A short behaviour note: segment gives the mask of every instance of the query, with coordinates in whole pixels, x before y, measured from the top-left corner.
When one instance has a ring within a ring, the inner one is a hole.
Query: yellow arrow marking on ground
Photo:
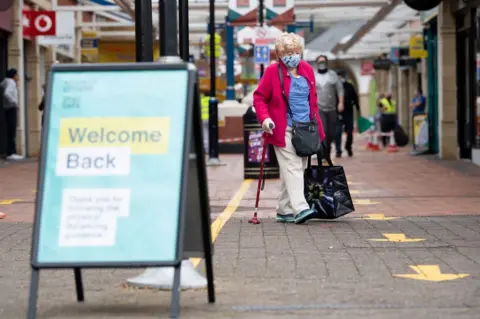
[[[350,190],[350,194],[360,194],[361,192],[362,191],[356,190]]]
[[[0,205],[9,205],[14,203],[17,202],[22,201],[18,199],[9,199],[7,200],[2,200],[0,201]]]
[[[372,201],[369,199],[354,199],[353,201],[355,205],[372,205],[380,203],[378,202]]]
[[[383,214],[367,214],[365,218],[364,216],[363,219],[372,220],[387,220],[385,221],[397,219],[400,217],[385,217],[385,215]]]
[[[468,274],[442,274],[438,265],[418,265],[416,266],[410,266],[410,268],[414,270],[417,274],[397,274],[393,276],[398,277],[419,280],[432,281],[436,282],[454,280],[464,278],[470,275]]]
[[[372,241],[385,242],[406,242],[404,243],[413,242],[418,242],[426,240],[422,238],[406,238],[406,235],[401,233],[383,233],[383,236],[387,237],[384,239],[368,239]]]

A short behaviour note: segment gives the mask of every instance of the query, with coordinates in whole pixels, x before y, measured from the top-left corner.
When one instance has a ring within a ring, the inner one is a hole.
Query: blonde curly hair
[[[275,48],[279,55],[283,55],[286,51],[295,51],[300,50],[298,51],[303,52],[304,48],[303,44],[299,36],[293,33],[284,33],[278,37],[276,41]]]

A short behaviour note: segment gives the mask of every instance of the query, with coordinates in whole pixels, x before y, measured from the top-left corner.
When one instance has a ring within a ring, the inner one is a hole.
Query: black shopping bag
[[[309,205],[317,211],[315,218],[322,219],[335,219],[352,212],[355,210],[349,189],[345,173],[342,166],[334,166],[329,158],[326,158],[328,166],[321,166],[321,156],[318,156],[319,165],[311,166],[311,158],[308,159],[308,166],[304,173],[304,191],[305,197]]]
[[[394,136],[396,144],[399,147],[403,147],[409,144],[409,138],[402,126],[398,125],[397,125],[394,131]]]

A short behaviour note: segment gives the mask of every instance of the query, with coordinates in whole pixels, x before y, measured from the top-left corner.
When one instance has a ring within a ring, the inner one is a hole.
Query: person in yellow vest
[[[382,133],[387,133],[393,131],[397,124],[397,112],[396,101],[392,99],[392,93],[390,92],[380,99],[380,108],[381,114],[380,123]],[[389,141],[388,136],[382,136],[382,141],[384,146],[386,147]]]
[[[209,103],[210,97],[206,95],[202,94],[201,97],[201,116],[203,127],[203,139],[204,149],[205,153],[208,153],[209,130]]]

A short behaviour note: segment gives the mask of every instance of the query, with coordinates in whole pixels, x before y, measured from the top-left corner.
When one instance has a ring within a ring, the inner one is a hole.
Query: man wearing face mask
[[[338,158],[342,156],[342,138],[343,130],[347,135],[345,146],[345,150],[347,151],[349,157],[353,156],[352,146],[353,142],[354,111],[354,105],[357,111],[360,116],[360,111],[358,95],[353,84],[352,84],[346,80],[346,73],[342,71],[338,73],[339,79],[343,83],[344,95],[344,109],[343,113],[339,113],[340,115],[337,122],[336,133],[336,138],[335,142],[336,146],[336,157]]]
[[[318,72],[316,76],[317,103],[320,115],[326,135],[325,142],[328,148],[326,151],[330,154],[331,150],[331,145],[335,140],[337,121],[337,112],[341,114],[344,110],[344,91],[342,82],[339,79],[335,71],[328,69],[328,58],[324,55],[320,55],[316,60]]]

